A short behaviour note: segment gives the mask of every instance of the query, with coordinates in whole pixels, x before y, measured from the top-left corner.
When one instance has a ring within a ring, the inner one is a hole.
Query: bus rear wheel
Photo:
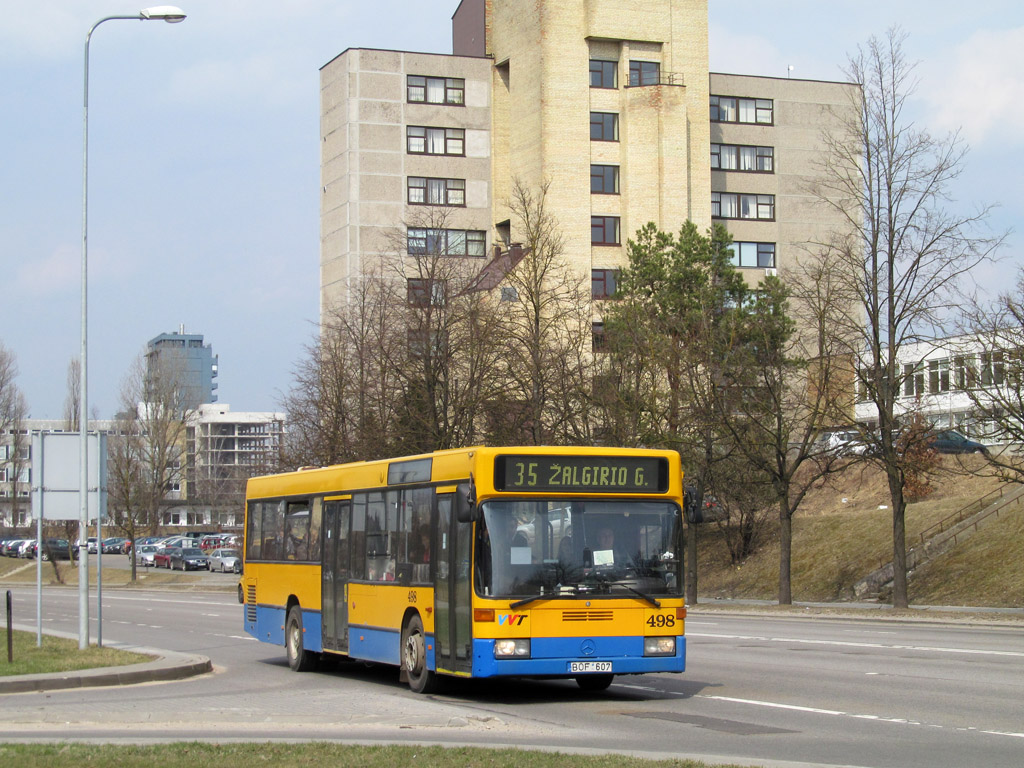
[[[434,690],[437,682],[435,673],[429,670],[427,666],[425,633],[423,627],[422,621],[418,615],[414,615],[410,619],[403,632],[402,645],[402,663],[411,691],[418,693],[428,693]]]
[[[286,652],[289,666],[293,671],[300,672],[308,671],[314,668],[318,660],[318,654],[304,649],[304,640],[301,608],[297,605],[293,605],[289,610],[287,618],[285,636]]]
[[[589,674],[577,676],[575,679],[578,685],[582,690],[595,692],[605,690],[611,685],[614,676],[611,674]]]

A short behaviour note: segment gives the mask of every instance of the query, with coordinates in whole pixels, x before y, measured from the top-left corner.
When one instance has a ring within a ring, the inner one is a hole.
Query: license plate
[[[574,674],[579,673],[589,673],[612,672],[612,662],[608,661],[579,661],[577,662],[569,662],[569,672]]]

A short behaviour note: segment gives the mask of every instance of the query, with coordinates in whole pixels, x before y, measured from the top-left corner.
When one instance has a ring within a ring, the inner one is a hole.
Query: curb
[[[108,647],[158,657],[150,661],[126,666],[86,669],[67,672],[0,677],[0,694],[35,692],[81,688],[132,685],[149,682],[162,682],[179,680],[212,672],[213,666],[209,658],[204,656],[109,642]],[[60,632],[47,632],[46,634],[75,640],[78,636]],[[35,628],[15,624],[13,628],[21,631],[36,632]]]

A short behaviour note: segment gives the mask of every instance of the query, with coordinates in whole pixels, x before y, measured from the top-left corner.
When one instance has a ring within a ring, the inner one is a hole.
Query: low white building
[[[897,404],[897,417],[919,412],[937,429],[954,429],[964,435],[984,443],[997,443],[1006,441],[996,424],[979,413],[978,403],[988,406],[1006,396],[1011,373],[1009,369],[1016,362],[1019,369],[1019,345],[1006,343],[1014,336],[1012,332],[997,340],[965,335],[907,345],[899,353],[899,398]],[[855,415],[858,422],[872,426],[877,424],[877,410],[861,384],[858,389]]]

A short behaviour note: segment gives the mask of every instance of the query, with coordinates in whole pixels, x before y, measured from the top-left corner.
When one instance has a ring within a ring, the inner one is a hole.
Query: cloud
[[[921,68],[922,82],[920,93],[929,106],[931,113],[930,124],[941,131],[954,131],[960,128],[967,143],[974,145],[997,140],[1014,144],[1022,143],[1019,127],[1024,118],[1024,26],[1005,30],[984,30],[977,32],[955,48],[949,57],[937,57]]]
[[[81,246],[60,245],[44,258],[22,262],[15,273],[15,288],[19,293],[38,298],[79,296],[81,282]],[[114,278],[124,280],[137,272],[137,265],[131,260],[123,258],[116,262],[107,249],[89,247],[89,285]]]
[[[238,59],[207,59],[177,70],[172,76],[170,88],[172,96],[183,104],[227,104],[246,105],[259,104],[278,107],[302,102],[315,83],[300,62],[289,61],[282,55],[253,55]]]

